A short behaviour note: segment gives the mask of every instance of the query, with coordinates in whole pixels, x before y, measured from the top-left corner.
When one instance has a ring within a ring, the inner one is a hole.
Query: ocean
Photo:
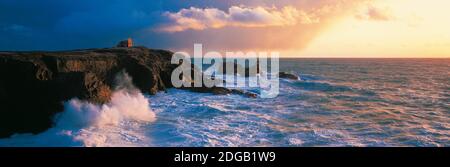
[[[171,147],[184,146],[285,146],[289,147],[308,146],[439,146],[450,146],[450,59],[281,59],[280,70],[299,75],[300,81],[281,79],[279,96],[271,99],[257,98],[249,98],[238,95],[217,95],[196,93],[183,90],[173,89],[152,96],[122,92],[117,92],[110,105],[98,106],[77,100],[66,102],[66,110],[55,118],[55,126],[42,134],[18,134],[6,139],[0,139],[0,146],[167,146]]]

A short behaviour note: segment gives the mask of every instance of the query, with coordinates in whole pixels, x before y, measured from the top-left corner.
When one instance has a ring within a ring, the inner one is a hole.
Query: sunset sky
[[[450,57],[450,13],[448,0],[276,0],[191,0],[187,1],[175,0],[73,0],[61,1],[45,0],[41,1],[27,0],[0,0],[0,50],[59,50],[104,47],[114,46],[117,41],[130,37],[135,38],[135,43],[153,48],[169,49],[173,51],[191,50],[194,43],[202,43],[207,50],[222,51],[279,51],[283,57]]]

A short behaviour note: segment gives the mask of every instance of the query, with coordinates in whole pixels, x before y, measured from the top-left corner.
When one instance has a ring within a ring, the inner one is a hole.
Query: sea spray
[[[65,111],[56,117],[56,126],[70,129],[73,128],[83,128],[93,126],[101,127],[105,125],[119,125],[119,123],[125,119],[129,119],[144,122],[153,122],[155,119],[155,114],[150,109],[148,101],[142,93],[131,93],[125,90],[120,90],[115,92],[114,92],[110,103],[100,106],[76,99],[71,100],[65,103]]]
[[[32,146],[36,145],[43,146],[135,146],[136,140],[149,140],[144,134],[140,134],[126,129],[137,129],[144,124],[152,122],[156,120],[155,114],[150,108],[149,100],[137,89],[132,85],[132,79],[127,73],[123,71],[116,76],[115,83],[115,89],[110,102],[100,105],[77,99],[70,100],[64,103],[64,111],[56,115],[54,120],[55,126],[47,131],[37,135],[25,134],[19,134],[15,135],[9,139],[0,140],[0,145],[4,144],[10,146],[18,145],[19,146]]]

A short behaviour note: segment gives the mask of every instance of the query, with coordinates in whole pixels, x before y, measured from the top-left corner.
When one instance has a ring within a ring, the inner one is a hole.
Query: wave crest
[[[155,121],[156,117],[155,113],[151,111],[148,101],[142,93],[134,93],[124,90],[120,90],[113,93],[112,99],[110,103],[99,106],[94,104],[76,99],[71,100],[65,103],[65,111],[60,114],[56,117],[56,127],[64,127],[69,129],[78,128],[83,128],[93,126],[101,127],[107,125],[119,125],[120,122],[125,119],[129,119],[142,122],[151,122]]]

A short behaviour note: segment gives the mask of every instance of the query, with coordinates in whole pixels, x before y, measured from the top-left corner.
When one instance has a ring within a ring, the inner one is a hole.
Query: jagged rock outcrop
[[[211,78],[215,78],[212,80],[217,80],[214,82],[220,82],[225,83],[225,81],[209,76],[202,72],[199,67],[198,67],[193,64],[191,64],[190,68],[191,74],[190,78],[184,78],[191,82],[190,87],[181,87],[181,89],[189,90],[190,91],[200,93],[211,93],[216,95],[220,95],[235,94],[240,95],[251,98],[256,98],[259,96],[258,95],[252,92],[245,91],[237,89],[233,89],[222,87],[215,86],[209,87],[208,87],[203,84],[199,87],[196,87],[193,80],[195,78],[205,78],[203,77]],[[224,71],[219,71],[217,72],[221,73]],[[236,69],[237,64],[234,64]],[[247,68],[247,75],[249,70]],[[235,76],[238,73],[234,73]]]

